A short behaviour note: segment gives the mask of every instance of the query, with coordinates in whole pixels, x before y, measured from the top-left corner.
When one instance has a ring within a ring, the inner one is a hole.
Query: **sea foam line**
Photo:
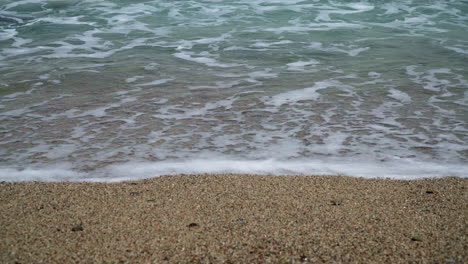
[[[16,182],[25,181],[43,181],[47,182],[66,181],[109,182],[115,182],[148,178],[166,175],[187,174],[221,174],[225,173],[271,175],[339,175],[369,178],[386,178],[408,180],[449,176],[467,177],[468,165],[458,164],[439,164],[428,162],[415,161],[407,159],[403,160],[377,163],[368,161],[320,160],[304,161],[306,160],[284,161],[271,159],[265,160],[221,160],[197,160],[150,162],[131,162],[113,165],[89,172],[83,172],[72,170],[70,166],[62,166],[38,168],[29,168],[21,170],[10,168],[0,168],[0,181]]]

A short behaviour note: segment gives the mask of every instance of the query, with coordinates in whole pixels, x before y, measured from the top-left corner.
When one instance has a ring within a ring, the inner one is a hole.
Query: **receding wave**
[[[0,6],[0,165],[0,180],[100,180],[107,181],[155,176],[164,174],[225,172],[271,174],[341,174],[355,176],[405,178],[452,176],[466,177],[468,154],[468,75],[467,70],[468,26],[465,1],[424,1],[402,0],[381,4],[371,2],[258,0],[250,1],[94,1],[2,0]]]

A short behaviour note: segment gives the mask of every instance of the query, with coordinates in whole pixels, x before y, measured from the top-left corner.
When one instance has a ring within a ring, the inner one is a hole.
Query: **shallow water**
[[[242,1],[116,1],[0,0],[0,170],[0,180],[118,180],[176,173],[233,172],[287,174],[338,174],[371,177],[415,178],[433,176],[467,176],[468,146],[468,1],[371,1],[367,2],[264,0]]]

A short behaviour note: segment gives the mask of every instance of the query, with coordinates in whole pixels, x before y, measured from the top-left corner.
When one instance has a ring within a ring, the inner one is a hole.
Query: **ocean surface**
[[[393,1],[293,0],[0,0],[0,181],[116,181],[179,173],[191,173],[326,174],[407,179],[448,176],[468,177],[468,0],[399,0]]]

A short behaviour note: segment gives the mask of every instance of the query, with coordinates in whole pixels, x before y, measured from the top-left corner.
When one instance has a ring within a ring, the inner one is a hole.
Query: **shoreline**
[[[220,157],[218,158],[179,160],[169,160],[154,162],[124,162],[99,166],[89,170],[84,167],[78,168],[65,164],[53,166],[26,167],[21,169],[14,167],[0,167],[0,181],[17,182],[39,181],[44,182],[119,182],[133,180],[139,180],[162,176],[208,174],[252,174],[256,175],[301,176],[314,175],[319,176],[336,175],[363,178],[414,180],[425,178],[462,177],[467,178],[468,165],[455,163],[450,164],[430,161],[416,161],[409,159],[402,159],[384,162],[380,161],[347,159],[343,158],[336,159],[300,160],[279,160],[273,159],[245,160],[233,160]]]
[[[0,262],[5,263],[87,263],[91,262],[164,263],[206,262],[213,263],[272,263],[377,262],[382,263],[411,262],[462,263],[468,260],[467,218],[468,214],[468,179],[454,177],[428,178],[413,180],[374,179],[339,176],[276,176],[237,174],[205,174],[201,175],[175,175],[115,183],[85,182],[0,182]]]

